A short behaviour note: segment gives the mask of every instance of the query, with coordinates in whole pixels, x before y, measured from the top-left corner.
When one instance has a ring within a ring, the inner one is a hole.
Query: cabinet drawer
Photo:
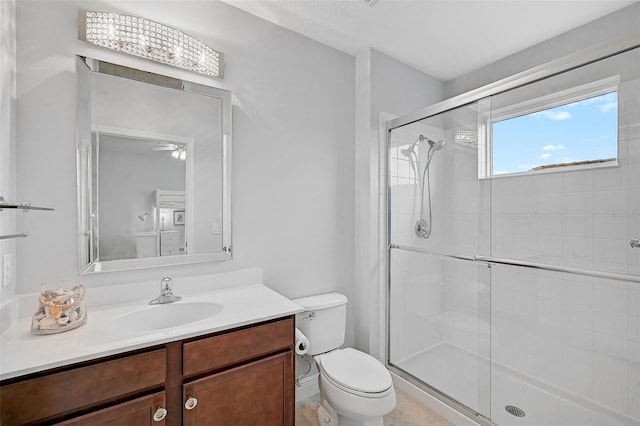
[[[154,394],[142,397],[100,410],[60,423],[55,426],[106,426],[125,425],[129,426],[140,425],[145,425],[164,426],[166,418],[162,418],[158,420],[154,420],[154,415],[158,409],[166,407],[166,401],[165,392],[159,392]]]
[[[223,367],[281,350],[291,348],[293,344],[294,334],[294,326],[293,317],[286,319],[241,330],[186,343],[183,346],[183,374],[187,376]]]
[[[0,423],[6,425],[21,424],[53,418],[78,410],[91,407],[96,404],[164,384],[166,376],[166,349],[162,349],[77,368],[5,385],[0,388],[2,403],[0,407]]]

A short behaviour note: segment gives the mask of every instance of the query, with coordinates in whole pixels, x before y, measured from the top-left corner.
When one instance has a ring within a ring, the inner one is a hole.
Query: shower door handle
[[[640,248],[640,238],[636,238],[638,239],[631,239],[630,242],[630,246],[633,248]]]

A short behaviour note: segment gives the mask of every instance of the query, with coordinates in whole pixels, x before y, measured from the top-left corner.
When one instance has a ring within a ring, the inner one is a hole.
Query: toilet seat
[[[391,375],[381,362],[370,355],[352,348],[345,348],[345,349],[333,351],[318,357],[318,362],[321,368],[321,374],[335,386],[347,392],[360,396],[370,398],[377,398],[385,396],[392,388],[392,382]]]

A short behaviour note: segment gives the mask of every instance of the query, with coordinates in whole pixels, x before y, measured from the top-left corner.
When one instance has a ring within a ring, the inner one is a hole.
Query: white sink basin
[[[173,302],[175,303],[162,304],[151,306],[122,315],[107,322],[106,327],[109,331],[120,333],[133,333],[149,331],[155,331],[185,325],[203,320],[214,316],[219,313],[224,309],[222,305],[210,302]]]

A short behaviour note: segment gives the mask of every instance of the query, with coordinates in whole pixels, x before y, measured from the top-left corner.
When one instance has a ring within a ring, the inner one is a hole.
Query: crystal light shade
[[[109,12],[80,11],[79,21],[80,25],[79,38],[93,44],[171,65],[184,69],[215,77],[223,78],[223,55],[199,40],[174,28],[143,18]]]
[[[457,129],[454,134],[455,142],[462,145],[474,148],[477,148],[478,142],[478,132],[470,130]]]

